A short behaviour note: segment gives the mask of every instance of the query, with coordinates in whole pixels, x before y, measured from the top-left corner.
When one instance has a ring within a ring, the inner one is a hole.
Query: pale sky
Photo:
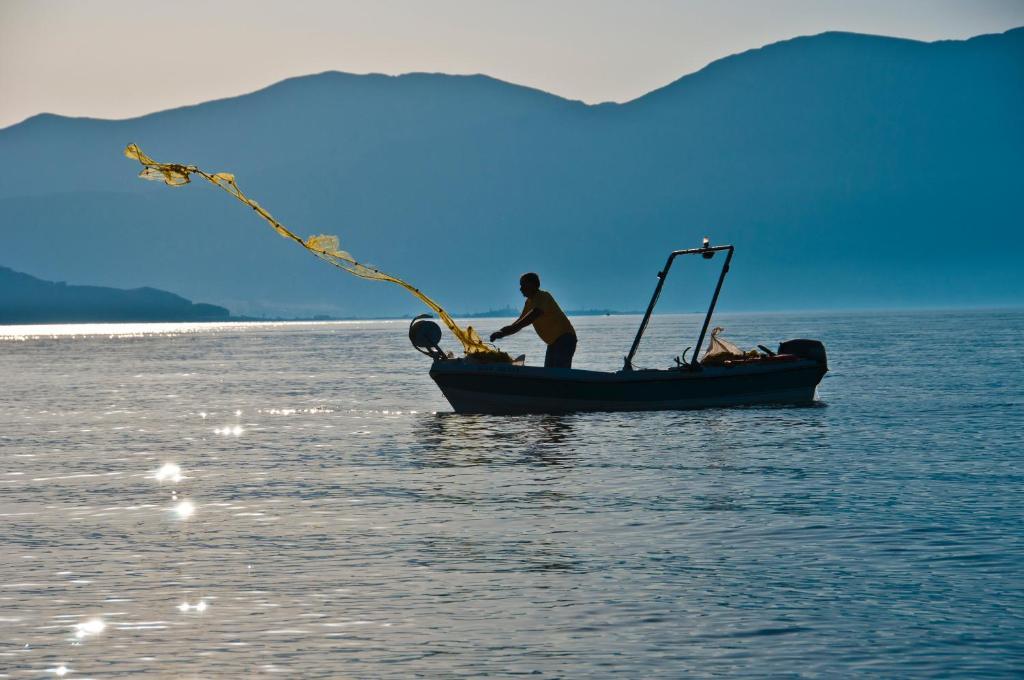
[[[410,72],[481,73],[587,102],[627,101],[703,67],[718,58],[790,37],[839,30],[931,40],[969,37],[1024,25],[1024,0],[726,0],[705,2],[653,0],[611,2],[572,0],[463,1],[366,0],[359,2],[312,0],[278,2],[219,0],[152,2],[141,0],[0,0],[0,128],[41,112],[108,118],[127,118],[159,110],[253,91],[288,77],[330,70],[395,74]]]

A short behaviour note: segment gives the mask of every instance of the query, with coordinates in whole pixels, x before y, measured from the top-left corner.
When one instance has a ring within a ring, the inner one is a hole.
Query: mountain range
[[[239,315],[380,316],[421,311],[417,301],[395,286],[356,279],[319,262],[217,189],[198,183],[175,189],[135,178],[140,166],[121,155],[130,141],[157,159],[235,173],[241,188],[301,235],[332,233],[358,258],[405,278],[451,309],[519,308],[518,274],[533,270],[567,308],[643,309],[668,251],[698,245],[702,236],[736,245],[737,253],[720,302],[722,309],[768,310],[805,308],[1015,305],[1024,303],[1024,27],[1001,34],[933,43],[846,33],[828,33],[780,42],[723,59],[631,102],[590,105],[483,76],[318,74],[287,80],[250,94],[123,120],[101,120],[42,114],[0,131],[0,264],[49,278],[119,287],[155,286],[226,306]],[[661,308],[691,311],[706,302],[712,269],[685,262]]]
[[[223,307],[202,303],[195,303],[169,292],[146,287],[129,290],[46,281],[0,266],[0,325],[86,322],[155,321],[213,321],[229,319],[229,311]]]

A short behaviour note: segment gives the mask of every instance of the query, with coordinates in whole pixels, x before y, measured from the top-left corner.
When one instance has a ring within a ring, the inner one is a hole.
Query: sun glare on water
[[[178,610],[184,613],[193,610],[202,613],[208,608],[208,606],[205,600],[201,600],[192,606],[186,601],[178,605]]]
[[[181,519],[187,519],[195,513],[196,507],[191,501],[183,500],[176,505],[173,509],[174,513]]]
[[[168,481],[176,483],[183,479],[180,466],[173,463],[166,463],[156,471],[153,477],[160,482]]]
[[[97,635],[105,630],[106,626],[105,622],[99,618],[94,618],[75,625],[75,637],[81,639],[93,635]]]

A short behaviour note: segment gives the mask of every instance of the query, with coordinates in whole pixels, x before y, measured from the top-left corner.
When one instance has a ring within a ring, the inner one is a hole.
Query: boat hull
[[[680,410],[697,408],[759,404],[802,404],[814,402],[817,385],[828,370],[823,363],[805,359],[795,361],[706,368],[698,371],[680,370],[642,370],[609,372],[502,365],[475,364],[461,360],[435,361],[429,373],[456,412],[496,414],[604,411]]]

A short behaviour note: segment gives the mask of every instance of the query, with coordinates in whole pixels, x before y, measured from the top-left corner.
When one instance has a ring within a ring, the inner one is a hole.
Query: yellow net
[[[351,254],[340,249],[339,238],[329,235],[316,235],[304,240],[284,226],[254,200],[246,196],[237,185],[233,174],[224,172],[210,174],[195,166],[172,163],[160,163],[149,157],[136,144],[129,144],[124,151],[126,157],[139,161],[144,167],[139,176],[145,179],[160,181],[175,187],[190,183],[192,174],[197,175],[212,183],[251,208],[277,231],[281,236],[292,240],[323,260],[354,275],[362,278],[393,283],[405,289],[433,310],[463,346],[467,355],[479,360],[497,362],[511,362],[511,357],[485,343],[471,326],[463,330],[440,305],[410,284],[396,277],[356,261]]]

